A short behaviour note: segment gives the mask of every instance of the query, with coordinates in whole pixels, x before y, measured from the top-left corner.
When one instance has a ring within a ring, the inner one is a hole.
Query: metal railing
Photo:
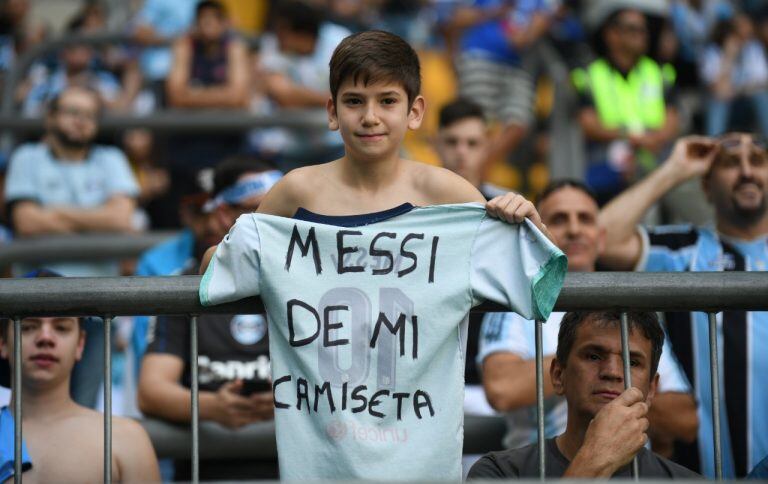
[[[53,236],[49,235],[37,237],[15,239],[9,243],[0,245],[0,268],[17,263],[33,263],[38,265],[43,263],[67,261],[92,261],[127,258],[137,256],[146,250],[179,234],[173,231],[157,231],[135,234],[105,234],[99,233]]]
[[[717,479],[722,479],[722,466],[719,417],[720,396],[718,391],[715,312],[734,309],[749,310],[768,310],[768,273],[751,272],[709,273],[609,273],[569,273],[556,304],[555,310],[583,310],[598,309],[670,311],[702,311],[710,313],[710,368],[712,380],[715,458]],[[118,315],[190,315],[190,361],[197,361],[197,314],[239,314],[259,312],[264,309],[258,298],[250,298],[235,302],[211,307],[201,307],[198,298],[199,276],[179,276],[169,277],[79,278],[73,284],[73,279],[60,278],[36,279],[0,279],[0,316],[13,319],[15,335],[20,334],[22,318],[26,316],[79,316],[102,315],[107,326],[111,317]],[[13,359],[14,376],[12,383],[15,426],[14,443],[15,482],[21,482],[22,405],[21,384],[21,338],[14,338]],[[537,418],[540,455],[539,466],[540,478],[545,479],[543,375],[542,321],[536,321]],[[111,425],[110,344],[105,344],[105,411],[104,482],[111,482]],[[192,397],[191,450],[193,483],[199,480],[199,422],[197,365],[192,365]],[[623,356],[625,371],[625,387],[630,385],[628,370],[627,318],[625,313],[621,319]],[[473,309],[482,312],[505,311],[503,306],[487,303]],[[639,477],[635,467],[634,478]]]
[[[298,129],[327,129],[327,120],[324,113],[315,113],[302,110],[286,110],[277,114],[265,115],[250,114],[246,111],[204,110],[183,111],[179,110],[167,110],[146,116],[124,115],[108,115],[100,120],[100,132],[109,132],[129,128],[146,128],[158,132],[193,133],[214,133],[240,131],[257,127],[282,127]],[[20,56],[6,74],[3,84],[2,101],[0,105],[0,132],[29,134],[43,132],[43,117],[23,118],[14,113],[14,94],[18,85],[36,60],[71,45],[137,44],[132,36],[124,33],[104,32],[95,34],[81,35],[69,35],[44,42],[35,46]],[[243,39],[252,46],[258,45],[258,38],[244,36]]]

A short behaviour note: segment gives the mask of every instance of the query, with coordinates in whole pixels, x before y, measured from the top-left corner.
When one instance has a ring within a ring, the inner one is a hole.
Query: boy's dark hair
[[[580,191],[587,195],[591,199],[599,206],[598,198],[594,191],[587,185],[579,180],[566,178],[552,181],[540,192],[536,199],[536,206],[538,206],[549,197],[558,191],[565,188],[572,188]]]
[[[299,0],[280,0],[273,6],[272,19],[273,23],[279,23],[293,32],[307,34],[315,38],[318,38],[320,26],[323,20],[322,11],[306,2]]]
[[[560,324],[556,357],[559,363],[564,367],[575,341],[578,329],[584,322],[590,321],[605,327],[611,327],[620,325],[621,314],[619,311],[573,311],[565,314]],[[663,347],[665,335],[655,312],[628,312],[627,314],[630,331],[638,330],[642,332],[643,336],[651,342],[651,365],[650,378],[653,379],[656,374]]]
[[[391,33],[379,30],[372,30],[351,35],[346,38],[336,47],[330,62],[330,88],[333,101],[335,104],[338,91],[342,83],[349,79],[356,83],[361,82],[366,85],[384,81],[400,83],[407,95],[409,107],[420,93],[421,83],[419,58],[413,48],[401,38]]]
[[[215,0],[202,0],[196,5],[195,12],[195,19],[199,19],[203,11],[209,9],[213,10],[218,17],[222,19],[227,18],[227,10],[225,6],[220,2]]]
[[[439,128],[442,129],[452,125],[459,121],[470,118],[477,118],[484,122],[486,121],[482,107],[476,103],[465,98],[458,98],[442,107],[439,113]]]
[[[276,169],[272,165],[259,159],[246,155],[234,155],[223,160],[214,168],[213,181],[213,189],[212,196],[215,197],[223,190],[235,184],[240,177],[247,173],[257,173]]]

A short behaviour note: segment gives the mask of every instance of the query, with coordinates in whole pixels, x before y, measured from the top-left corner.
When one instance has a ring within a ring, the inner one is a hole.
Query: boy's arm
[[[200,265],[199,274],[202,275],[205,273],[216,250],[218,246],[218,244],[207,249],[204,255]]]
[[[548,238],[554,242],[553,238],[542,221],[534,205],[521,195],[511,192],[488,201],[483,196],[476,187],[460,176],[443,168],[433,168],[433,171],[427,172],[425,187],[427,195],[434,204],[445,204],[479,202],[485,204],[489,215],[509,223],[521,223],[525,218],[529,218],[540,231]]]
[[[147,433],[139,423],[130,419],[122,418],[115,418],[115,445],[117,465],[119,469],[119,481],[127,483],[141,483],[160,482],[160,474],[157,459],[151,442]]]

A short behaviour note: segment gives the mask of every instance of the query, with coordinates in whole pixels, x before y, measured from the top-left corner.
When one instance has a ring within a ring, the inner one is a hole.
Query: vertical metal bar
[[[197,484],[199,481],[199,393],[198,370],[198,319],[197,315],[191,315],[190,320],[190,356],[191,378],[191,421],[192,441],[191,445],[192,451],[192,467],[191,471],[192,477],[192,483]]]
[[[535,349],[536,371],[536,388],[537,410],[538,443],[539,459],[538,463],[540,480],[545,481],[546,458],[545,455],[545,427],[544,422],[545,418],[544,397],[544,380],[542,330],[543,321],[537,320],[535,323]]]
[[[14,370],[12,382],[14,425],[14,483],[19,484],[22,482],[22,388],[21,382],[22,376],[22,345],[21,318],[15,316],[13,319],[14,326],[13,369]]]
[[[104,428],[104,484],[111,484],[112,480],[112,388],[111,347],[111,332],[112,316],[104,316],[103,320],[104,328]]]
[[[630,361],[629,338],[629,331],[628,316],[626,312],[621,312],[621,339],[624,379],[624,384],[625,390],[631,387],[631,372]],[[639,469],[637,457],[635,456],[632,463],[632,477],[635,481],[639,481]]]
[[[714,443],[714,452],[716,476],[717,480],[723,480],[722,467],[721,429],[720,420],[720,395],[719,374],[716,313],[708,313],[709,325],[710,374],[712,399],[712,417],[714,429],[713,435]]]

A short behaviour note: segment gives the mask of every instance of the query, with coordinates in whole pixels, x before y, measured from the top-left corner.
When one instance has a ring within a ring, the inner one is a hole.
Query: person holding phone
[[[212,421],[232,430],[257,422],[272,421],[274,412],[271,388],[269,348],[266,319],[262,314],[230,315],[200,315],[198,322],[198,355],[200,420]],[[255,211],[267,191],[282,174],[253,160],[234,157],[218,164],[213,173],[213,191],[190,221],[191,230],[148,251],[140,260],[141,275],[196,274],[199,263],[199,257],[212,240],[221,240],[240,214]],[[147,330],[139,329],[137,348],[147,351],[142,360],[138,386],[138,406],[145,415],[176,423],[188,423],[191,419],[191,365],[189,351],[189,318],[183,316],[148,318],[143,321]],[[227,480],[277,477],[277,463],[253,460],[206,460],[200,462],[200,479]],[[175,480],[191,480],[190,464],[188,460],[174,462]]]

